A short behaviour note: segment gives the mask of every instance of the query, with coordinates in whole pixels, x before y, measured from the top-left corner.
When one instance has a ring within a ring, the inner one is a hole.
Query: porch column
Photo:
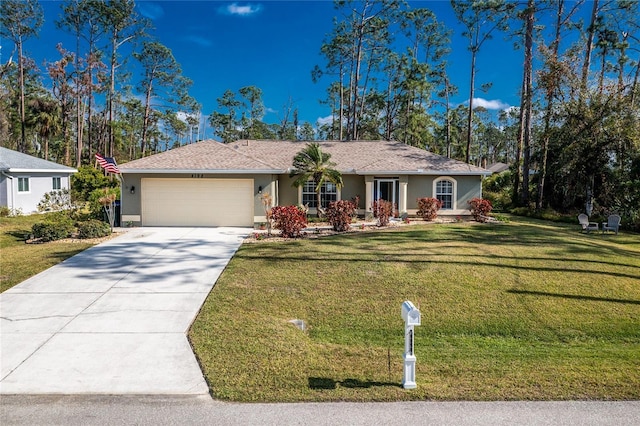
[[[372,212],[372,208],[374,188],[374,181],[373,176],[365,176],[365,204],[364,208],[365,212],[365,218],[371,216]]]
[[[407,212],[408,178],[408,176],[400,176],[399,183],[398,211],[400,215]]]

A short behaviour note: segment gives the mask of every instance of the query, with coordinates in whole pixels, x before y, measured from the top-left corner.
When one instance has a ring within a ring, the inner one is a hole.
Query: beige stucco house
[[[297,189],[292,186],[293,179],[289,177],[294,155],[306,147],[307,142],[251,140],[243,140],[227,144],[214,141],[202,141],[120,165],[123,182],[121,205],[122,223],[140,226],[251,226],[266,220],[261,195],[268,192],[272,197],[274,205],[309,205],[310,214],[315,212],[315,195],[313,183]],[[400,214],[415,215],[419,197],[437,197],[444,203],[439,215],[469,215],[468,200],[482,196],[482,180],[490,171],[428,152],[424,150],[393,141],[321,141],[320,145],[323,152],[331,153],[331,159],[343,176],[344,184],[341,188],[329,183],[322,188],[323,207],[333,200],[359,198],[359,215],[370,214],[373,200],[384,199],[393,202]]]

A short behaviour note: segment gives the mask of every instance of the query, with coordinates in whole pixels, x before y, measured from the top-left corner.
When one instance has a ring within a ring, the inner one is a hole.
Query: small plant
[[[492,205],[490,201],[482,198],[474,198],[467,202],[471,207],[471,212],[475,220],[479,222],[485,222],[488,220],[488,216],[492,209]]]
[[[462,221],[462,217],[458,215],[455,218],[455,222],[457,223],[461,223]]]
[[[37,207],[39,212],[44,212],[65,210],[69,210],[74,208],[73,204],[71,200],[70,193],[68,189],[62,189],[60,190],[56,190],[45,193],[42,199],[39,203]]]
[[[277,206],[272,208],[272,216],[275,228],[280,230],[283,237],[288,238],[295,238],[301,236],[301,230],[305,228],[307,223],[306,213],[303,210],[296,206]]]
[[[78,225],[78,238],[82,239],[97,238],[101,238],[107,236],[111,234],[111,228],[109,224],[95,219],[91,219],[84,222],[80,222]]]
[[[357,205],[354,201],[340,200],[339,201],[331,202],[325,211],[325,215],[328,221],[336,232],[343,232],[349,230],[352,219],[357,209]]]
[[[1,206],[0,209],[0,217],[15,217],[22,216],[23,213],[21,208],[13,209],[12,209],[7,206]]]
[[[384,200],[378,200],[373,202],[372,207],[373,214],[377,219],[377,223],[380,227],[384,226],[388,226],[390,219],[391,215],[393,214],[394,208],[393,204],[391,202]]]
[[[437,214],[438,210],[442,207],[442,203],[439,199],[431,197],[417,198],[418,208],[417,215],[421,217],[426,221],[431,221],[437,218]]]
[[[273,198],[268,192],[264,192],[261,196],[261,201],[264,210],[267,223],[260,223],[260,229],[265,229],[265,226],[268,231],[268,235],[271,235],[273,217],[272,214],[272,210]]]
[[[262,233],[260,233],[256,232],[255,234],[254,232],[254,239],[259,240],[257,241],[264,239],[265,237],[266,236]]]

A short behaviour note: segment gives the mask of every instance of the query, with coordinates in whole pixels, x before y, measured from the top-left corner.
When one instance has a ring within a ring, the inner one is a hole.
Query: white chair
[[[589,222],[589,217],[585,214],[579,214],[578,217],[579,224],[581,225],[583,233],[584,232],[585,232],[589,233],[594,230],[598,232],[599,226],[597,222]]]
[[[612,214],[614,215],[609,215],[608,218],[607,222],[603,222],[602,225],[602,232],[605,233],[605,231],[615,231],[616,236],[618,233],[621,220],[620,216],[616,214]]]

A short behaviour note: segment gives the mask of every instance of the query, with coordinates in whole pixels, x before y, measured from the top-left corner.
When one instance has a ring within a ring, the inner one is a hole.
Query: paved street
[[[297,404],[233,404],[214,401],[205,396],[3,396],[0,411],[0,422],[3,426],[14,425],[208,425],[393,425],[403,426],[412,425],[498,426],[529,425],[634,426],[639,424],[640,414],[640,402],[413,402],[391,403],[319,403]]]

